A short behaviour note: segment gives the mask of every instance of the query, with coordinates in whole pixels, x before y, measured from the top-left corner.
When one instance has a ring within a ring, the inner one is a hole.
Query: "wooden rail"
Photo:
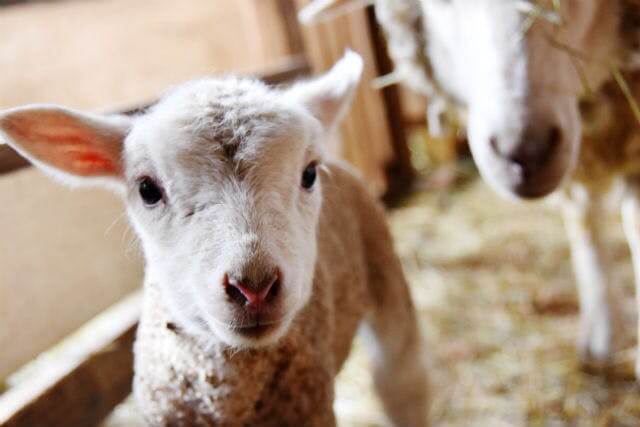
[[[34,372],[0,395],[0,427],[94,426],[109,414],[115,406],[130,394],[133,375],[133,356],[132,347],[138,320],[142,295],[140,291],[99,316],[51,352],[50,356],[32,368]]]

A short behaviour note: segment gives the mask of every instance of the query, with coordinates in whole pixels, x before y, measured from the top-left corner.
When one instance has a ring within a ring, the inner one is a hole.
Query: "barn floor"
[[[569,252],[560,216],[554,209],[541,203],[518,204],[499,199],[481,180],[473,179],[465,185],[445,193],[418,193],[390,212],[389,218],[420,315],[432,359],[433,407],[434,426],[640,426],[640,395],[632,377],[633,349],[622,351],[616,357],[616,366],[606,375],[584,373],[577,360],[574,344],[577,333],[577,304]],[[343,372],[337,390],[337,408],[344,426],[378,425],[381,419],[378,411],[370,411],[373,399],[364,368],[367,356],[357,351]],[[627,247],[618,221],[612,214],[610,250],[615,260],[614,277],[629,297],[629,314],[633,314],[633,282]],[[631,323],[628,330],[636,331]]]
[[[457,188],[440,193],[417,193],[389,212],[389,218],[419,312],[430,350],[432,369],[434,426],[640,426],[640,394],[632,376],[633,349],[619,352],[615,369],[604,376],[584,372],[577,361],[574,343],[577,332],[577,305],[569,253],[560,218],[556,211],[542,204],[517,204],[501,200],[477,178]],[[338,379],[335,404],[340,426],[376,426],[385,424],[382,412],[372,392],[366,355],[357,342],[354,353]],[[633,305],[633,284],[627,249],[617,219],[612,216],[610,249],[616,264],[614,278],[629,296],[629,306]],[[126,408],[121,408],[108,426],[131,425]]]

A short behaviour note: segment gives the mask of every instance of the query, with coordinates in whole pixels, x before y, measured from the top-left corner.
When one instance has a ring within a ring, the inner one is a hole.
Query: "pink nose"
[[[233,278],[229,274],[225,274],[223,285],[228,296],[235,302],[243,306],[247,306],[253,308],[257,308],[266,304],[276,295],[280,287],[281,275],[278,269],[271,277],[259,284],[255,285]]]

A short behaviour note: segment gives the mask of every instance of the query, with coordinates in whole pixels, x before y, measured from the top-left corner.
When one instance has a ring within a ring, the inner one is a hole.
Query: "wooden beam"
[[[311,69],[304,55],[301,54],[288,57],[276,63],[270,68],[260,73],[252,75],[270,85],[277,85],[289,83],[310,73]]]
[[[247,23],[244,36],[247,41],[246,46],[251,50],[245,53],[258,62],[269,64],[273,59],[301,53],[299,47],[295,47],[295,40],[292,40],[287,15],[283,14],[281,0],[247,0],[238,2],[243,21]]]
[[[409,149],[405,132],[405,113],[399,86],[393,85],[382,88],[382,93],[390,132],[394,155],[392,159],[387,163],[386,168],[388,183],[387,191],[384,196],[385,203],[393,204],[410,190],[412,181],[415,177],[415,172],[412,165]],[[385,75],[391,73],[395,67],[387,53],[386,42],[381,28],[377,23],[374,8],[370,6],[367,10],[369,29],[375,50],[375,57],[378,70],[381,75]],[[427,115],[423,114],[423,120]]]
[[[31,369],[36,371],[0,395],[0,427],[94,426],[107,416],[117,404],[130,394],[133,375],[133,356],[132,347],[140,309],[141,295],[141,290],[92,321],[50,354],[44,361]]]
[[[299,21],[298,23],[296,9],[294,0],[277,0],[278,4],[279,12],[285,24],[288,42],[290,51],[295,54],[302,54],[304,51],[304,46]]]
[[[369,12],[365,9],[359,9],[347,14],[305,27],[302,32],[306,52],[311,68],[314,72],[323,72],[332,66],[344,53],[347,48],[355,50],[363,57],[365,64],[362,81],[354,98],[351,109],[341,128],[341,142],[329,147],[334,155],[345,159],[361,171],[373,193],[380,196],[389,190],[388,167],[396,161],[397,155],[393,140],[400,134],[394,129],[393,117],[388,114],[387,100],[383,92],[375,89],[371,85],[371,81],[381,74],[378,58],[378,40],[371,30]],[[296,0],[298,10],[307,4],[310,0]]]
[[[58,1],[60,0],[4,0],[0,2],[0,7],[10,6],[19,4],[36,3],[42,3]]]
[[[283,59],[273,64],[272,66],[260,73],[248,75],[262,80],[271,85],[277,85],[289,82],[308,74],[310,70],[308,65],[304,56],[300,55],[295,55]],[[5,174],[30,165],[30,163],[17,153],[13,149],[7,145],[0,144],[0,175]],[[138,114],[153,105],[157,101],[153,101],[134,106],[124,106],[110,110],[116,112],[123,114]]]

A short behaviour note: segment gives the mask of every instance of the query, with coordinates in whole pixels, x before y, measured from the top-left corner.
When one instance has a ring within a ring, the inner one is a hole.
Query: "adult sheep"
[[[473,156],[484,180],[499,193],[517,199],[534,199],[547,196],[557,189],[570,242],[581,307],[578,343],[579,353],[585,361],[601,365],[609,362],[614,351],[622,345],[620,304],[609,282],[606,252],[598,219],[612,184],[622,180],[626,185],[621,207],[624,228],[633,258],[636,284],[640,283],[640,116],[631,98],[640,92],[640,75],[636,53],[640,42],[640,2],[631,0],[375,0],[376,17],[386,33],[397,76],[414,89],[427,97],[430,126],[438,130],[444,110],[452,107],[465,127]],[[317,0],[300,13],[301,21],[311,21],[339,7],[346,7],[353,2],[344,0]],[[640,376],[640,355],[636,363],[636,373]]]

